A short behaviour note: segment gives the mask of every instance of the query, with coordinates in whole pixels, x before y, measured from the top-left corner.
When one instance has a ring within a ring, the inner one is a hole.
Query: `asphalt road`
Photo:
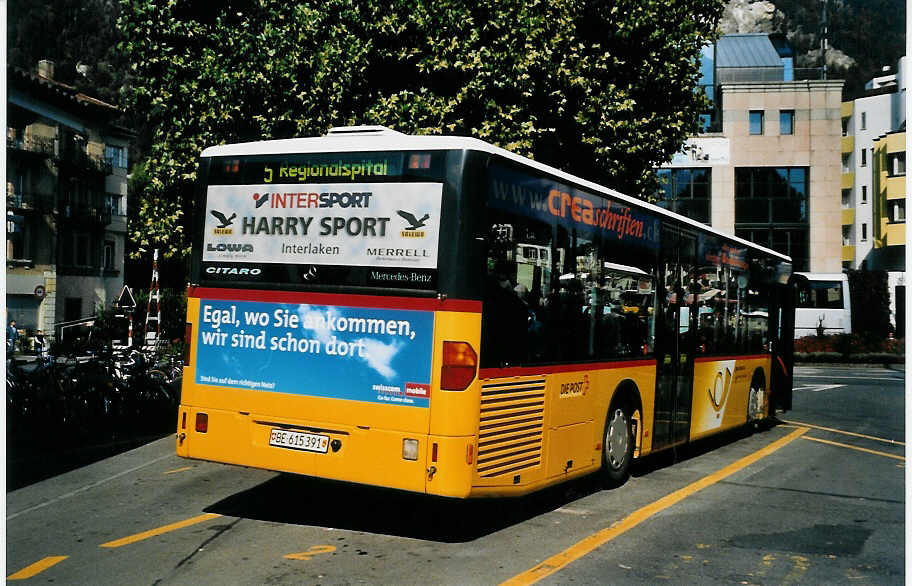
[[[171,437],[7,493],[6,577],[37,583],[146,584],[346,584],[350,583],[453,584],[541,583],[682,584],[902,584],[904,568],[904,373],[883,369],[798,368],[793,411],[780,416],[780,424],[759,430],[746,429],[642,461],[628,484],[606,492],[586,480],[521,499],[456,503],[401,493],[182,459],[174,455]]]

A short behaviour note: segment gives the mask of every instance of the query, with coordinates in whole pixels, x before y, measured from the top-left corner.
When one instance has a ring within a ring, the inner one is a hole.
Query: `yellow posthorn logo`
[[[707,389],[712,403],[715,410],[719,411],[725,403],[728,395],[731,389],[732,377],[732,373],[729,368],[725,368],[725,372],[724,377],[722,372],[717,372],[713,389]]]

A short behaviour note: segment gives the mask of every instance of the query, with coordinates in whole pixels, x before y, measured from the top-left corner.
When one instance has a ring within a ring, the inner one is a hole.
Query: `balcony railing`
[[[815,80],[819,80],[823,79],[823,72],[822,68],[793,68],[793,77],[794,81]]]
[[[82,150],[75,148],[70,148],[59,151],[58,159],[61,163],[68,164],[83,169],[107,175],[111,174],[113,170],[111,163],[106,161],[104,157],[89,154]]]
[[[46,138],[32,137],[28,136],[24,137],[18,137],[12,136],[8,132],[7,141],[7,148],[10,150],[15,150],[41,154],[51,156],[56,155],[56,147],[54,139]]]
[[[60,215],[62,219],[77,222],[85,222],[97,225],[106,226],[110,224],[112,220],[111,212],[103,206],[93,206],[65,203],[61,205]]]
[[[8,193],[7,198],[7,209],[20,210],[38,211],[50,213],[54,211],[54,195],[50,194],[31,192],[21,192],[17,193]]]

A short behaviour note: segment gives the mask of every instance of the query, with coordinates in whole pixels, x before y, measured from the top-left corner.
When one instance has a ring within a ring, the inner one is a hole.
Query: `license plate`
[[[272,429],[270,434],[269,445],[273,446],[306,451],[322,453],[327,453],[330,440],[328,436],[299,432],[277,429]]]

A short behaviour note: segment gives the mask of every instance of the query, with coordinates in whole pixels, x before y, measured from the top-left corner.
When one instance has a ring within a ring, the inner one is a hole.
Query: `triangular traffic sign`
[[[122,290],[118,298],[114,303],[114,306],[121,309],[132,310],[136,308],[136,302],[129,287],[125,285]]]

